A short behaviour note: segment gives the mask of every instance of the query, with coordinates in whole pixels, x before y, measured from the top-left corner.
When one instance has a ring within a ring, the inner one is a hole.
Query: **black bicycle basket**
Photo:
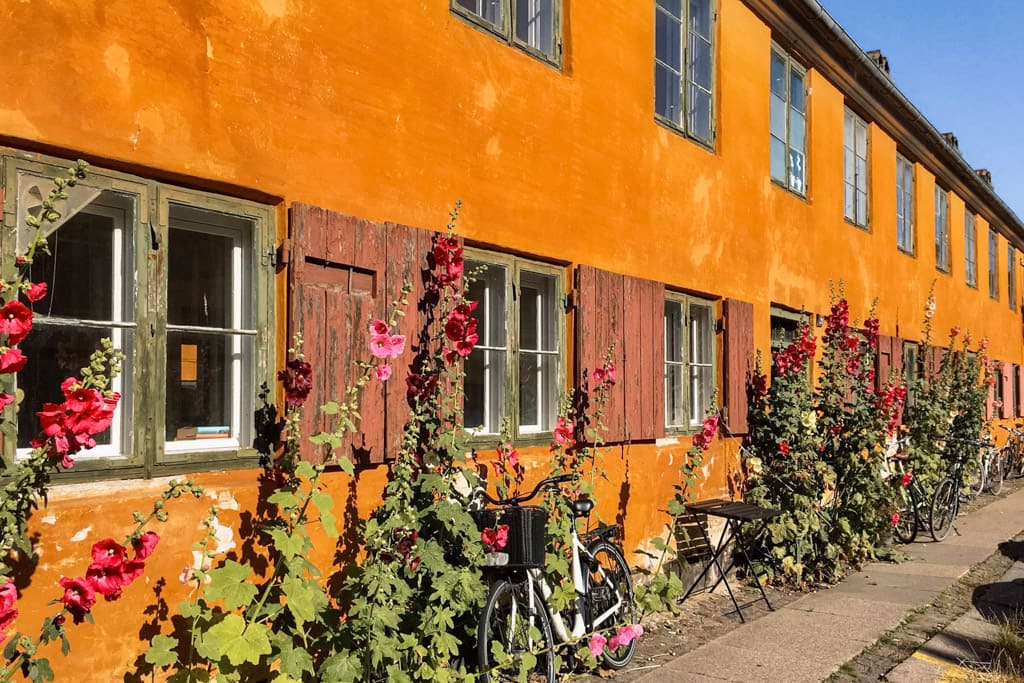
[[[498,549],[488,555],[487,566],[506,568],[542,568],[545,563],[546,544],[545,539],[545,529],[547,521],[547,513],[545,509],[535,506],[484,509],[471,512],[479,530],[492,529],[496,530],[503,525],[508,525],[507,543],[504,548]]]

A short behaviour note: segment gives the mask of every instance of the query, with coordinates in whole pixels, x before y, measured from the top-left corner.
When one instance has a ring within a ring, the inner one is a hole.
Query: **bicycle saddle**
[[[571,504],[574,516],[579,517],[585,517],[589,515],[594,506],[594,502],[588,498],[581,498],[572,501]]]

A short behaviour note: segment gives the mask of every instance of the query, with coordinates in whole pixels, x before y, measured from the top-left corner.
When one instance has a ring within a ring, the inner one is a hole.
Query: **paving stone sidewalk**
[[[687,653],[636,680],[645,683],[692,681],[783,682],[817,682],[826,679],[843,665],[919,609],[925,607],[975,565],[996,552],[1000,544],[1016,537],[1024,527],[1024,488],[957,519],[958,534],[952,534],[942,543],[933,543],[926,533],[907,549],[911,559],[901,564],[874,563],[829,589],[810,594]],[[937,680],[942,676],[941,666],[936,677],[895,679],[903,682]],[[1024,566],[1016,565],[1009,572],[1020,569],[1024,578]]]

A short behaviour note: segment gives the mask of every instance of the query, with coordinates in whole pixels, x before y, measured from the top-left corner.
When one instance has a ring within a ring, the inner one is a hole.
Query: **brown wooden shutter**
[[[664,360],[663,318],[664,314],[664,289],[663,284],[601,270],[581,264],[576,270],[575,293],[575,384],[582,387],[583,373],[603,366],[608,349],[614,344],[612,359],[617,371],[618,381],[610,389],[603,420],[607,430],[602,438],[610,443],[632,440],[650,440],[664,435],[664,385],[661,365]]]
[[[929,378],[937,377],[941,370],[941,366],[946,353],[946,349],[938,346],[930,346],[929,353],[925,365],[925,376]]]
[[[746,434],[749,430],[748,423],[747,380],[749,373],[753,371],[754,344],[753,339],[753,304],[733,299],[726,299],[723,304],[723,316],[725,321],[724,360],[724,401],[726,426],[731,434],[736,435]]]
[[[1001,383],[1003,400],[1000,415],[1004,419],[1012,418],[1015,409],[1013,405],[1014,401],[1013,364],[1006,362],[1000,363],[1000,379]]]
[[[367,359],[369,352],[368,319],[383,316],[386,307],[383,277],[386,261],[384,227],[360,219],[319,208],[296,203],[289,209],[292,251],[289,284],[289,345],[296,332],[302,333],[304,356],[313,366],[313,388],[303,408],[302,429],[306,438],[324,429],[333,429],[334,423],[320,414],[319,406],[328,401],[343,399],[346,388],[353,385],[360,372],[353,361]],[[347,438],[340,453],[362,461],[381,461],[384,456],[384,385],[372,380],[366,387],[359,408],[362,417],[358,433]],[[303,458],[316,459],[313,447],[305,441],[302,448]]]

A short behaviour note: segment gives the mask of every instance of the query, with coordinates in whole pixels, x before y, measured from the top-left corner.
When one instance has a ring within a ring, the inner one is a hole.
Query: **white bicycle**
[[[635,640],[622,644],[614,642],[614,636],[621,627],[636,623],[632,582],[628,566],[616,541],[617,526],[604,526],[581,537],[576,528],[576,520],[588,518],[594,502],[584,498],[567,501],[573,514],[570,567],[576,597],[569,609],[561,613],[550,605],[552,590],[544,575],[546,510],[537,506],[521,506],[543,491],[560,495],[560,485],[572,480],[572,475],[561,475],[543,480],[528,494],[500,500],[492,498],[480,488],[474,492],[479,498],[496,507],[473,511],[479,528],[496,531],[506,524],[507,541],[501,551],[489,553],[487,573],[490,579],[490,590],[479,620],[477,650],[480,681],[520,680],[521,669],[529,670],[532,680],[556,681],[555,644],[574,642],[591,633],[601,633],[609,641],[602,654],[603,663],[610,668],[622,668],[632,660],[636,645]]]

